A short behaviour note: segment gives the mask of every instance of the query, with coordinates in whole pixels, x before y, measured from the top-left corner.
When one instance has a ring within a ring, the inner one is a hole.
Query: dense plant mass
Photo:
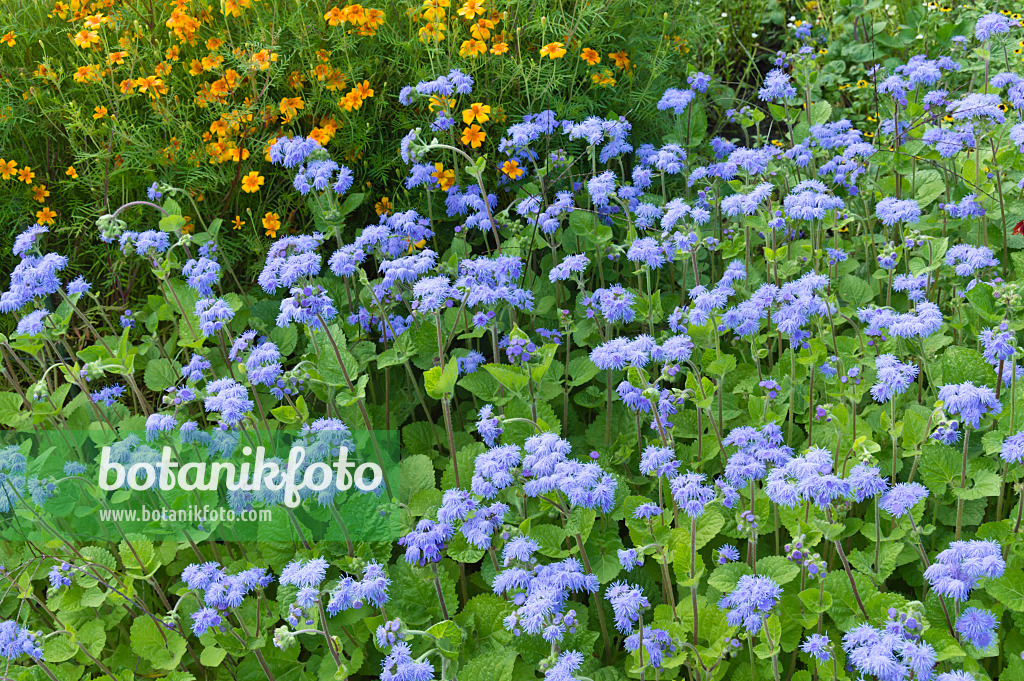
[[[1020,15],[974,7],[840,7],[811,21],[770,8],[747,32],[774,32],[781,50],[743,66],[709,46],[698,64],[657,65],[662,51],[680,48],[667,32],[655,36],[650,55],[598,52],[598,8],[518,24],[482,0],[428,0],[408,13],[418,51],[408,59],[433,70],[385,87],[357,74],[403,9],[296,5],[339,43],[320,55],[290,22],[287,40],[311,51],[282,57],[269,0],[225,0],[218,9],[178,0],[163,20],[152,5],[58,3],[49,14],[75,29],[57,52],[40,36],[10,79],[33,67],[40,82],[24,94],[39,115],[60,110],[72,62],[90,54],[72,80],[112,88],[91,113],[67,120],[45,163],[75,149],[67,177],[89,173],[98,192],[66,216],[54,214],[28,160],[0,159],[0,176],[20,225],[40,201],[35,224],[15,228],[0,303],[9,333],[0,337],[0,421],[8,430],[0,454],[2,676],[28,679],[304,679],[616,681],[623,678],[960,680],[1024,678],[1024,387],[1018,333],[1024,326],[1024,74]],[[369,171],[347,147],[380,121],[307,119],[299,94],[260,112],[267,89],[292,80],[352,111],[384,100],[399,134],[365,142],[396,159],[402,189],[364,206]],[[261,446],[274,466],[296,471],[305,488],[167,487],[143,473],[198,452],[204,466],[247,466]],[[166,510],[199,504],[242,515],[272,509],[274,520],[244,526],[219,518],[134,520],[102,513],[137,499]],[[180,124],[178,142],[150,171],[120,171],[113,140],[145,143]],[[385,470],[371,485],[323,484],[339,448]],[[164,49],[156,75],[123,76]],[[0,51],[35,39],[11,30]],[[167,87],[199,88],[189,106]],[[208,132],[182,122],[217,114]],[[303,446],[299,462],[281,441]]]

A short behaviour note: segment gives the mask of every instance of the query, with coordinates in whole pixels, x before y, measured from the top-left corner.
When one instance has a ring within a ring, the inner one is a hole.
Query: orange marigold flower
[[[97,31],[82,29],[72,37],[73,42],[82,49],[88,49],[99,43],[100,39]]]
[[[472,126],[464,128],[461,138],[463,144],[469,145],[473,148],[479,148],[482,144],[486,137],[486,133],[482,130],[481,130],[479,125],[473,124]]]
[[[462,114],[465,125],[469,125],[475,120],[481,124],[486,123],[490,118],[491,106],[480,103],[472,103]]]
[[[455,175],[454,170],[451,169],[445,170],[442,163],[434,162],[435,172],[431,173],[431,177],[433,177],[443,191],[447,191],[454,185],[455,179]]]
[[[50,193],[45,185],[39,185],[32,188],[33,194],[33,200],[40,203],[44,203],[46,198],[50,196]]]
[[[524,174],[523,168],[519,167],[518,161],[514,159],[506,160],[501,168],[501,172],[507,176],[512,180],[516,180]]]
[[[23,182],[27,184],[31,184],[35,176],[35,174],[29,166],[25,166],[17,171],[18,180]]]
[[[559,42],[553,42],[541,47],[539,53],[542,58],[546,56],[553,60],[558,58],[562,58],[566,53],[563,43]]]
[[[390,214],[393,208],[393,203],[387,196],[383,196],[375,205],[375,212],[379,215],[385,215]]]
[[[591,65],[597,65],[601,60],[600,56],[593,48],[584,48],[581,53],[580,58]]]
[[[629,70],[631,63],[628,57],[627,52],[623,50],[618,52],[610,53],[608,56],[614,61],[617,68],[624,70]]]
[[[7,161],[0,157],[0,176],[4,180],[9,180],[16,172],[17,168],[17,164],[14,160]]]
[[[483,41],[472,38],[464,41],[461,45],[459,51],[459,55],[464,57],[475,58],[481,54],[485,53],[487,49],[486,45]]]
[[[8,47],[13,47],[16,45],[15,34],[11,31],[9,31],[0,37],[0,43],[6,43]]]
[[[78,173],[74,166],[69,166],[65,172],[66,175],[73,179],[78,179]],[[0,162],[2,162],[2,159],[0,159]]]
[[[35,213],[39,225],[54,224],[54,219],[57,215],[57,213],[49,208],[44,206],[43,208]]]
[[[370,86],[368,80],[364,80],[361,84],[357,84],[354,89],[358,96],[362,99],[372,98],[374,95],[374,90]]]
[[[498,43],[493,43],[490,52],[496,55],[500,55],[508,52],[508,47],[507,43],[503,42],[496,42]]]
[[[256,193],[264,183],[265,178],[256,171],[250,171],[242,180],[242,190],[246,193]]]
[[[489,19],[484,17],[482,17],[470,26],[472,36],[479,40],[485,40],[490,38],[490,30],[495,27],[495,23]]]
[[[102,119],[108,115],[108,109],[104,106],[96,106],[93,113],[92,117],[96,120]]]
[[[241,219],[240,215],[236,215],[232,222],[234,230],[240,230],[246,223],[246,221]]]
[[[458,15],[462,16],[466,19],[471,21],[478,15],[482,15],[485,11],[483,6],[484,4],[483,0],[467,0],[457,11]]]
[[[272,238],[276,238],[277,232],[281,226],[280,217],[278,213],[274,212],[267,212],[262,220],[262,225],[265,230],[266,235]]]

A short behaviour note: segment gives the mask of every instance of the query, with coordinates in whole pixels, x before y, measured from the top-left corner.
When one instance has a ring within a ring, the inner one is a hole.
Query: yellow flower
[[[2,158],[0,158],[0,174],[3,180],[9,180],[16,172],[17,164],[14,160],[6,161]]]
[[[108,112],[107,108],[104,106],[95,106],[94,109],[94,113],[92,117],[97,120],[101,119],[107,116]]]
[[[242,220],[240,216],[236,215],[233,221],[233,230],[240,230],[246,223],[246,221]]]
[[[584,48],[581,53],[580,58],[591,65],[596,65],[601,61],[601,57],[596,51],[591,48]]]
[[[374,90],[370,86],[368,80],[364,80],[363,82],[355,86],[354,90],[362,101],[366,99],[374,97]]]
[[[454,185],[455,177],[454,170],[445,170],[441,162],[434,162],[435,172],[431,173],[431,177],[433,177],[443,191],[447,191]]]
[[[507,176],[512,180],[516,180],[524,174],[523,169],[519,167],[518,160],[512,159],[504,162],[501,168],[501,172]]]
[[[78,173],[74,166],[68,166],[66,171],[66,175],[73,179],[78,179]]]
[[[275,212],[267,212],[261,221],[266,235],[272,238],[276,238],[277,232],[281,227],[280,216]]]
[[[18,176],[18,180],[23,182],[27,184],[31,184],[35,176],[35,174],[29,166],[25,166],[17,171]]]
[[[487,49],[486,45],[483,41],[472,38],[464,41],[461,45],[459,51],[459,55],[463,57],[475,58],[481,54],[485,53]]]
[[[347,21],[346,17],[347,17],[346,13],[336,6],[324,14],[324,20],[327,21],[330,26],[339,26]]]
[[[6,43],[9,47],[13,47],[16,45],[15,34],[10,31],[1,36],[0,37],[0,43]]]
[[[542,58],[546,56],[553,60],[558,58],[562,58],[566,53],[563,43],[559,42],[553,42],[541,47],[539,53]]]
[[[489,19],[482,17],[470,26],[471,34],[478,40],[487,40],[490,36],[490,29],[495,28],[495,23]]]
[[[480,103],[474,103],[462,113],[463,120],[466,125],[470,125],[475,120],[481,124],[485,123],[489,120],[491,111],[491,106]]]
[[[116,51],[108,54],[108,65],[120,65],[124,64],[124,60],[128,53],[125,51]]]
[[[388,196],[383,196],[375,205],[375,210],[378,216],[390,214],[394,206]]]
[[[100,41],[97,31],[92,31],[83,29],[73,36],[72,41],[78,46],[83,49],[89,49]]]
[[[457,13],[466,19],[472,21],[478,14],[482,15],[484,12],[484,2],[481,0],[468,0],[458,9]]]
[[[472,148],[479,148],[482,144],[486,137],[486,133],[480,129],[479,125],[474,124],[470,127],[464,128],[461,138],[462,144],[471,145]]]
[[[506,53],[509,49],[507,43],[503,42],[496,42],[498,43],[493,43],[490,51],[492,54],[499,55]]]
[[[246,193],[256,193],[264,183],[265,178],[256,171],[250,171],[242,180],[242,190]]]
[[[40,225],[50,224],[50,225],[54,224],[54,219],[57,215],[57,213],[48,207],[44,207],[35,213],[37,221]]]
[[[33,194],[33,199],[37,202],[44,203],[46,198],[50,196],[50,193],[45,185],[39,185],[32,188]]]
[[[609,53],[608,57],[614,61],[617,68],[624,70],[629,70],[631,64],[626,51],[619,51],[621,52]]]

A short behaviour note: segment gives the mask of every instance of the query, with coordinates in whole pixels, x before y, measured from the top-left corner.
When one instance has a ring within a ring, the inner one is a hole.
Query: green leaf
[[[167,388],[176,384],[180,377],[180,365],[173,363],[168,359],[164,358],[149,361],[146,366],[144,377],[146,387],[155,392],[163,392]]]
[[[451,659],[457,659],[460,651],[460,647],[463,637],[463,633],[459,626],[454,622],[450,620],[445,620],[434,625],[427,629],[426,634],[434,638],[436,647],[445,656]]]
[[[758,574],[768,576],[781,586],[785,585],[800,575],[800,567],[796,564],[782,556],[770,556],[757,560],[757,567]]]
[[[741,576],[752,574],[750,567],[745,563],[740,563],[736,562],[718,566],[712,572],[708,581],[709,585],[723,593],[730,593],[735,587]]]
[[[200,662],[203,666],[210,667],[218,667],[227,655],[227,653],[224,649],[210,646],[212,647],[205,647],[200,655]]]
[[[985,589],[999,604],[1017,612],[1024,612],[1024,571],[1018,568],[1008,568],[999,579],[988,580]]]
[[[157,669],[172,669],[178,665],[186,649],[185,640],[175,631],[165,628],[161,632],[152,618],[147,616],[140,616],[132,623],[130,631],[130,641],[132,650],[138,655],[153,665]]]
[[[515,662],[518,654],[515,650],[507,649],[501,649],[473,656],[459,672],[458,677],[460,681],[511,681]]]
[[[874,298],[874,293],[871,286],[864,279],[848,274],[840,280],[838,288],[840,296],[843,300],[852,305],[857,306],[867,303]]]
[[[454,390],[458,376],[457,362],[453,361],[449,361],[445,366],[443,370],[439,367],[434,367],[425,372],[424,377],[424,381],[426,392],[435,399],[441,399],[446,396],[450,396]]]
[[[515,393],[520,393],[527,385],[530,380],[524,368],[495,364],[486,364],[482,367],[503,386],[507,389]]]
[[[988,386],[994,388],[996,384],[996,373],[992,367],[977,350],[963,346],[951,346],[945,350],[942,356],[942,383],[947,384],[969,382]]]

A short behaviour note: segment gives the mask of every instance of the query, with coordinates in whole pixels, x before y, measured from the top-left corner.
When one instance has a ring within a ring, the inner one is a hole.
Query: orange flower
[[[617,68],[624,70],[629,70],[631,64],[626,51],[619,51],[621,52],[609,53],[608,57],[614,61]]]
[[[487,40],[490,36],[490,29],[493,29],[495,26],[494,22],[484,17],[480,17],[475,23],[471,25],[471,33],[473,37],[479,40]]]
[[[455,179],[455,175],[454,170],[444,170],[442,163],[434,162],[435,172],[431,173],[431,177],[433,177],[443,191],[447,191],[454,185]]]
[[[462,144],[471,145],[472,148],[479,148],[482,144],[486,137],[486,133],[480,129],[479,125],[473,124],[472,126],[464,128],[461,138]]]
[[[546,56],[553,60],[558,58],[562,58],[566,53],[563,43],[559,42],[552,42],[542,47],[539,52],[542,58]]]
[[[125,51],[116,51],[109,54],[107,58],[108,60],[108,65],[120,65],[124,64],[124,60],[128,53]]]
[[[97,31],[83,29],[73,36],[72,41],[78,46],[83,49],[88,49],[97,44],[100,40]]]
[[[389,215],[393,208],[393,204],[389,197],[383,196],[375,205],[375,210],[378,215]]]
[[[366,79],[362,83],[355,86],[354,90],[362,100],[374,97],[374,91]]]
[[[35,174],[29,166],[25,166],[17,171],[18,176],[18,180],[23,182],[27,184],[31,184],[35,176]]]
[[[459,51],[459,55],[464,57],[475,58],[481,54],[485,53],[487,49],[486,45],[483,41],[471,38],[462,42]]]
[[[490,51],[492,54],[499,55],[506,53],[509,49],[507,43],[503,42],[498,42],[493,44]]]
[[[474,119],[481,124],[485,123],[489,120],[491,111],[491,106],[480,103],[472,103],[470,108],[464,111],[462,115],[465,124],[470,125]]]
[[[327,21],[330,26],[337,26],[346,22],[346,13],[336,6],[324,14],[324,20]]]
[[[250,171],[242,180],[242,190],[246,193],[256,193],[264,183],[265,178],[256,171]]]
[[[6,43],[9,47],[13,47],[16,45],[15,34],[10,31],[3,35],[0,39],[0,43]]]
[[[240,230],[246,223],[246,221],[242,220],[240,216],[236,215],[233,221],[233,229]]]
[[[33,195],[33,199],[40,203],[44,203],[46,198],[50,196],[50,193],[45,184],[32,187]]]
[[[54,224],[54,219],[57,215],[57,213],[49,208],[44,206],[41,210],[35,213],[37,221],[40,225],[50,224],[50,225]]]
[[[272,238],[276,238],[277,232],[281,227],[280,216],[275,212],[267,212],[261,221],[266,235]]]
[[[485,11],[483,6],[484,4],[483,0],[467,0],[457,11],[458,15],[462,16],[466,19],[472,21],[478,14],[482,15]]]
[[[68,166],[66,171],[66,175],[73,179],[78,179],[78,173],[74,166]]]
[[[104,106],[95,106],[94,109],[94,113],[92,117],[96,120],[102,119],[107,116],[108,112],[107,108]]]
[[[501,172],[507,176],[512,180],[516,180],[524,174],[523,170],[515,159],[510,159],[512,160],[505,161],[501,168]]]
[[[16,172],[17,168],[17,164],[14,160],[6,161],[2,158],[0,158],[0,174],[3,180],[9,180]]]
[[[601,57],[596,51],[591,48],[584,48],[581,53],[580,58],[591,65],[596,65],[601,61]]]

